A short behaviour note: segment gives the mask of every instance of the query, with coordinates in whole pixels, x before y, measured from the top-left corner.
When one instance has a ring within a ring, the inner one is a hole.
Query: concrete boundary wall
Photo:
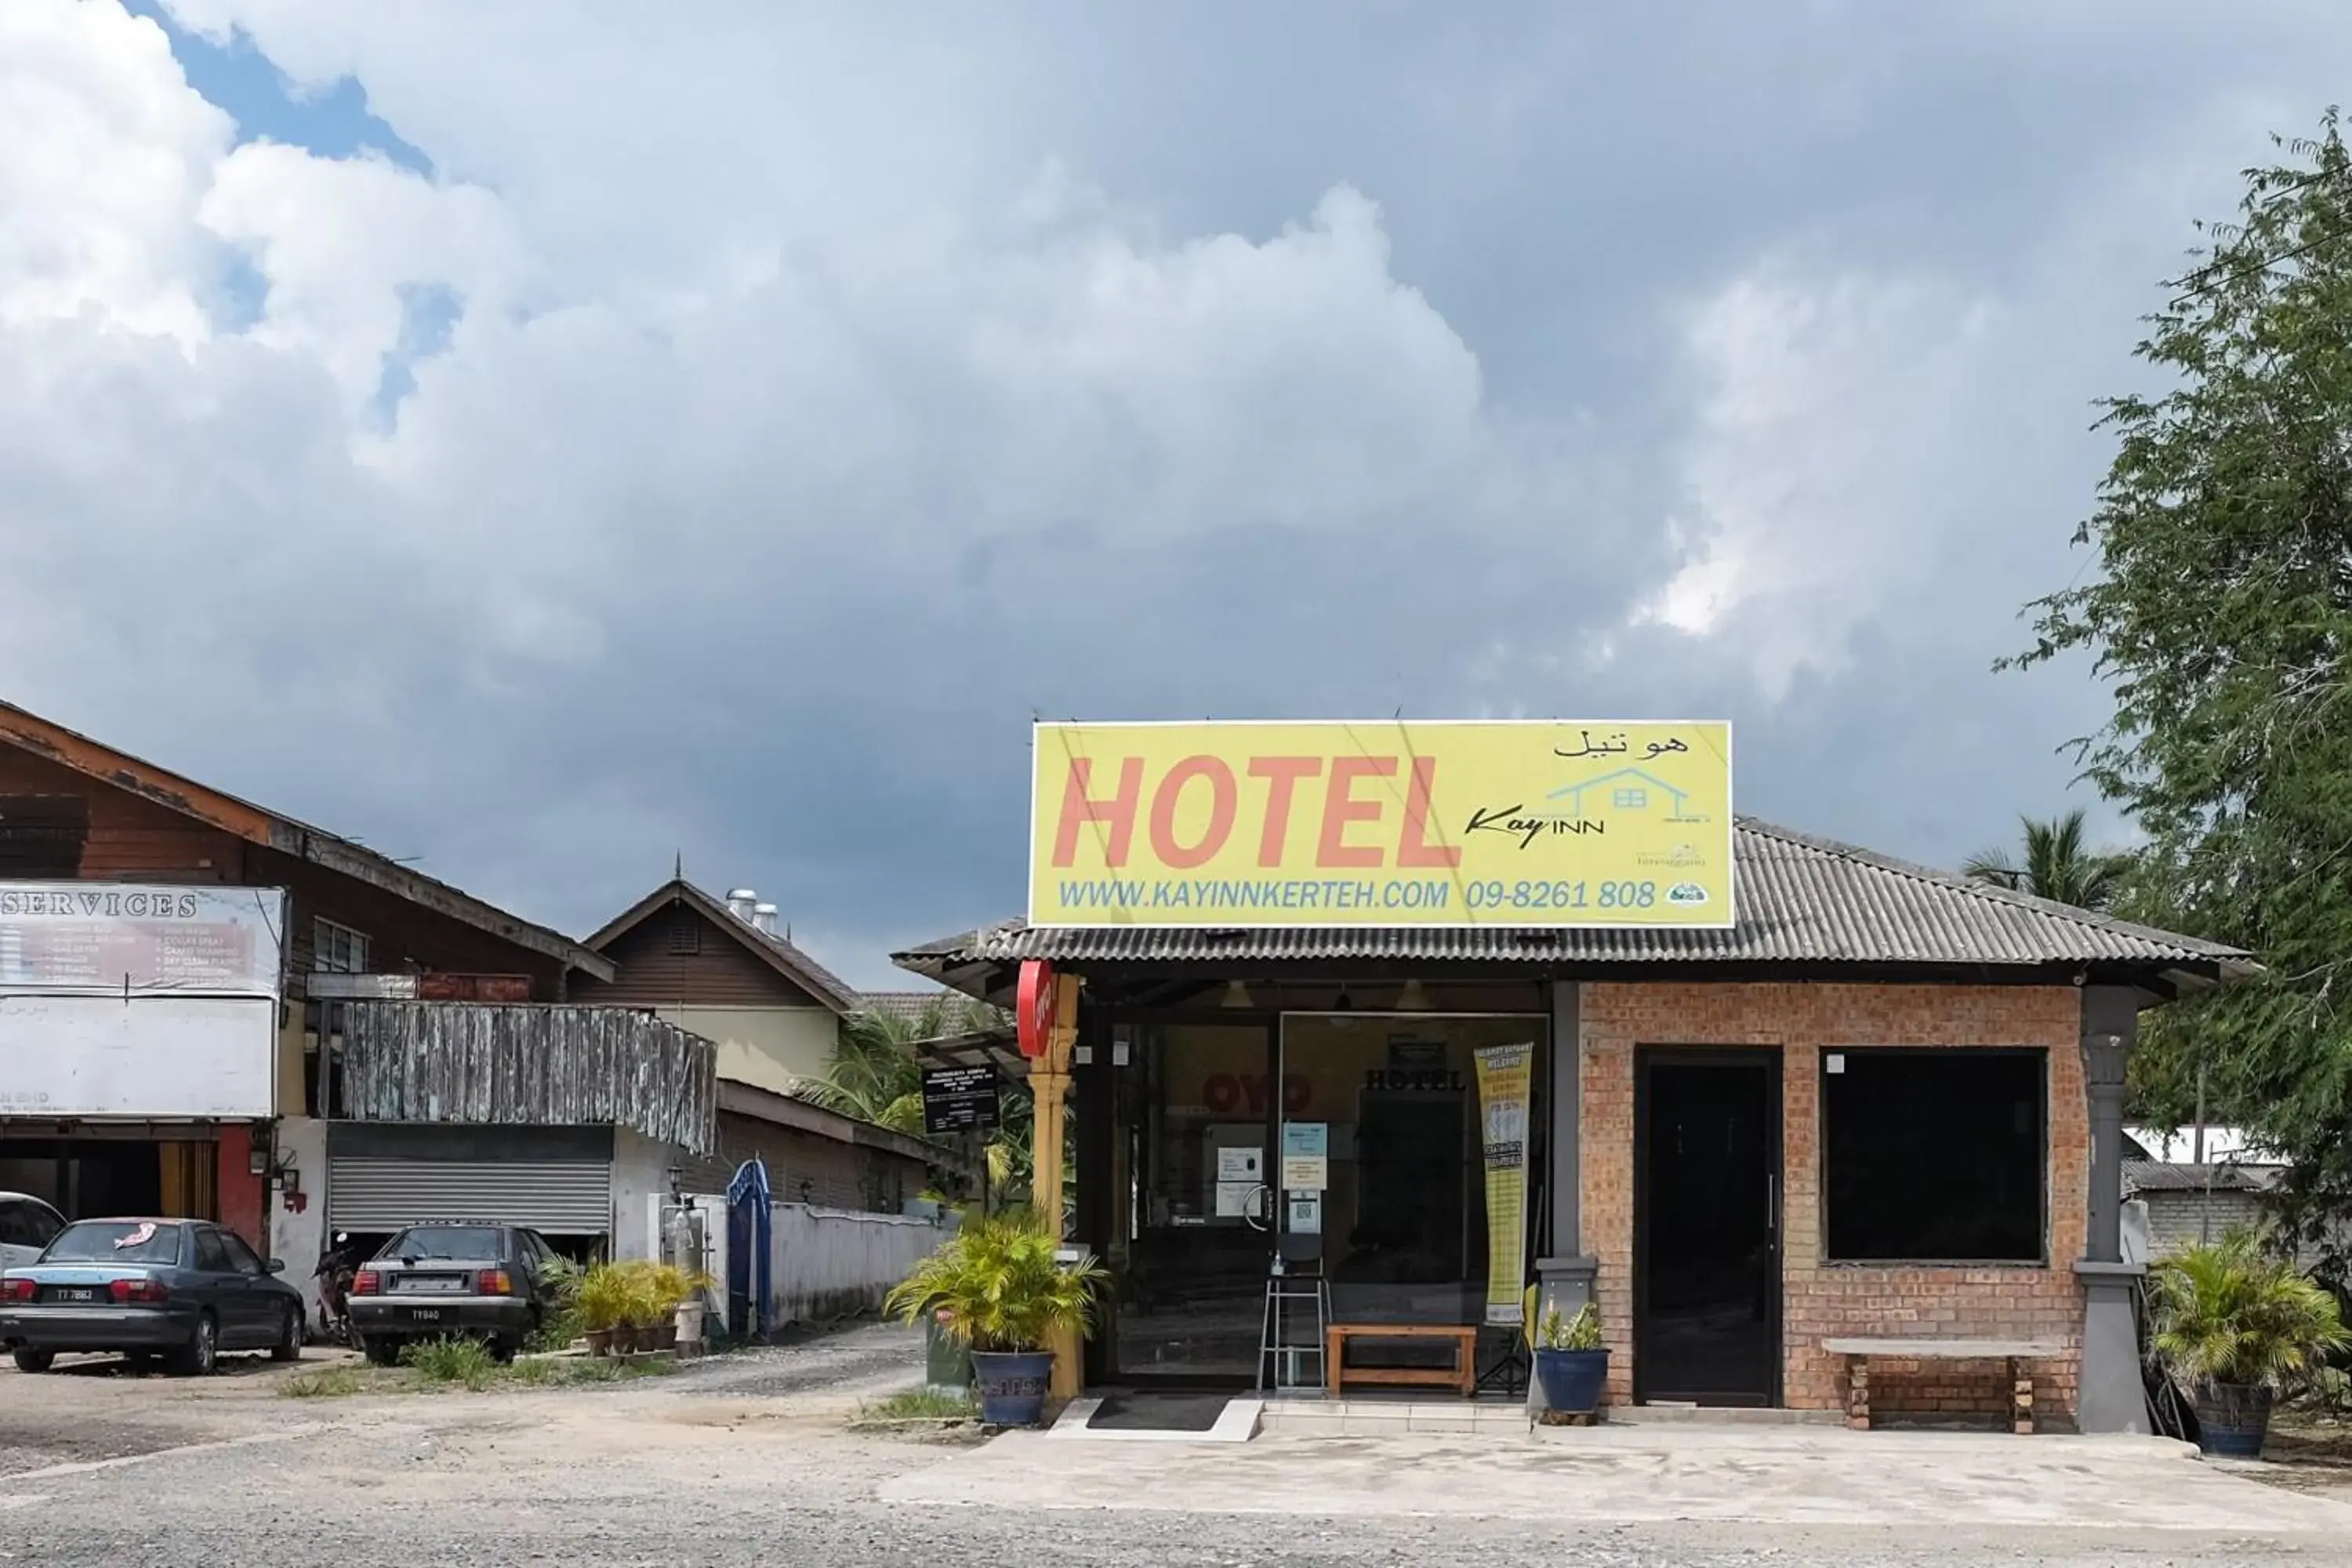
[[[926,1218],[845,1211],[794,1203],[772,1204],[774,1320],[778,1325],[817,1323],[879,1310],[885,1295],[951,1234],[947,1228]]]

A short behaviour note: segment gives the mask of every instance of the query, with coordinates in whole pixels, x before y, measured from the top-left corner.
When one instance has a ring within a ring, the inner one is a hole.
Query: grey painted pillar
[[[1550,1164],[1550,1224],[1537,1266],[1539,1316],[1555,1309],[1571,1317],[1593,1296],[1597,1260],[1583,1251],[1580,1226],[1580,992],[1577,983],[1559,980],[1550,985],[1551,1087]],[[1531,1413],[1545,1408],[1541,1389],[1532,1375],[1528,1378],[1528,1405]]]
[[[1551,1118],[1550,1226],[1537,1267],[1545,1307],[1555,1305],[1571,1315],[1591,1299],[1597,1261],[1582,1247],[1580,1226],[1580,988],[1575,982],[1560,981],[1551,984]]]
[[[2122,1262],[2121,1232],[2123,1119],[2126,1068],[2136,1039],[2139,994],[2124,987],[2085,987],[2082,993],[2081,1051],[2088,1105],[2091,1163],[2085,1256],[2075,1267],[2084,1292],[2084,1321],[2077,1419],[2085,1433],[2147,1433],[2148,1429],[2131,1298],[2143,1268]]]

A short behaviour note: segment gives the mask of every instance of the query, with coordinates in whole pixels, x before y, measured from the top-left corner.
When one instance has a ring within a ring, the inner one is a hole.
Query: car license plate
[[[439,1308],[411,1308],[408,1315],[413,1321],[439,1321],[444,1314]]]
[[[91,1288],[59,1288],[55,1290],[56,1299],[63,1302],[86,1303],[94,1301],[97,1298],[97,1291]]]

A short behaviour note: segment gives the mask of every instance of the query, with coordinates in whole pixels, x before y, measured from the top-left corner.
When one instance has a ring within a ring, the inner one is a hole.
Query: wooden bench
[[[1822,1350],[1845,1358],[1848,1380],[1848,1426],[1854,1429],[1868,1429],[1872,1424],[1869,1398],[1869,1361],[1874,1357],[1914,1360],[1999,1361],[2006,1363],[2011,1396],[2011,1419],[2014,1432],[2031,1435],[2034,1430],[2034,1388],[2031,1363],[2062,1355],[2069,1347],[2058,1342],[1985,1339],[1893,1338],[1853,1337],[1823,1339]]]
[[[1327,1392],[1337,1395],[1345,1381],[1365,1384],[1443,1387],[1453,1389],[1466,1398],[1474,1395],[1476,1383],[1476,1342],[1479,1330],[1475,1325],[1334,1323],[1328,1326],[1324,1362]],[[1344,1349],[1350,1339],[1381,1340],[1449,1340],[1454,1346],[1454,1364],[1450,1367],[1348,1367]]]

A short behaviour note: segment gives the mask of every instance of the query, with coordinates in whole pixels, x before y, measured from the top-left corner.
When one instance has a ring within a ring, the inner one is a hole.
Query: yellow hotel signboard
[[[1038,926],[1244,927],[1363,925],[1727,928],[1734,916],[1729,725],[1724,721],[1039,723],[1034,738],[1029,921]]]

